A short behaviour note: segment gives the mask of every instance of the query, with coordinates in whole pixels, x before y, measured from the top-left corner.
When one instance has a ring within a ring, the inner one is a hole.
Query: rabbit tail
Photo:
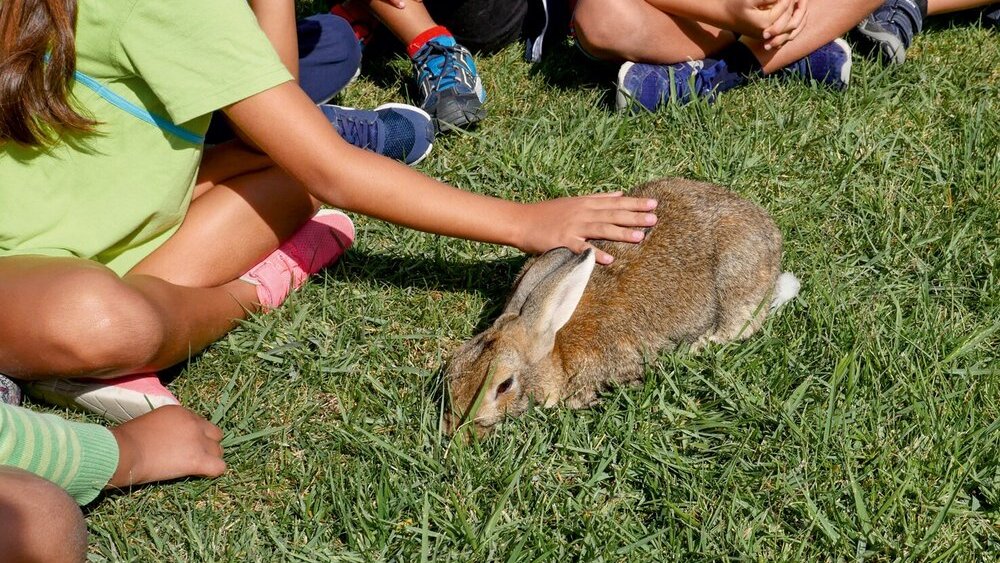
[[[799,280],[791,272],[785,272],[780,274],[776,282],[774,290],[774,297],[770,307],[771,312],[775,310],[794,298],[798,295],[801,285]]]

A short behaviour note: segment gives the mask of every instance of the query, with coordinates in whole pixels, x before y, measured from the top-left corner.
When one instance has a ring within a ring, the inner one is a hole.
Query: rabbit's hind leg
[[[721,343],[748,338],[760,328],[769,311],[779,267],[775,257],[762,253],[757,256],[758,260],[732,260],[728,268],[719,268],[716,279],[717,301],[717,312],[715,330],[709,337],[710,342]]]
[[[719,322],[714,333],[707,338],[710,342],[719,344],[748,338],[761,327],[768,311],[768,303],[766,299],[761,299],[757,296],[747,296],[748,298],[738,303],[729,302],[723,306],[719,316]]]

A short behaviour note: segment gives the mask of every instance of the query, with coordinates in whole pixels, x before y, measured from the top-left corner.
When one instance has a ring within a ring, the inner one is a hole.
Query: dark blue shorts
[[[351,27],[346,20],[331,14],[320,14],[302,19],[297,24],[299,57],[299,85],[316,104],[326,102],[350,83],[360,68],[361,54],[361,47]],[[235,136],[228,123],[217,111],[206,135],[206,144],[217,144],[231,139]]]
[[[304,91],[317,103],[326,102],[344,88],[353,79],[360,67],[361,57],[361,47],[351,27],[346,20],[331,14],[319,14],[299,21],[297,25],[298,36],[300,84]]]

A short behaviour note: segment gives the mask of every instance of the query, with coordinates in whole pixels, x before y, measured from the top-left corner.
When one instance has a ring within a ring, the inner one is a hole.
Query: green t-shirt
[[[187,211],[203,147],[140,119],[113,104],[77,80],[72,87],[75,108],[99,122],[94,134],[65,137],[55,147],[30,149],[10,143],[0,144],[0,256],[31,254],[84,257],[105,264],[121,276],[173,234]],[[292,79],[259,27],[245,0],[80,0],[76,35],[77,69],[121,97],[148,112],[164,118],[199,136],[204,135],[212,112]]]

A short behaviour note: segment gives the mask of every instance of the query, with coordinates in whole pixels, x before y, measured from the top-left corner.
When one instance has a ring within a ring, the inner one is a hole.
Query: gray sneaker
[[[13,405],[21,405],[22,393],[19,386],[6,376],[0,374],[0,403],[3,403]]]
[[[902,64],[906,57],[906,51],[912,43],[914,36],[922,30],[923,21],[927,14],[927,0],[886,0],[883,4],[858,24],[856,29],[859,46],[878,57],[886,64]]]

